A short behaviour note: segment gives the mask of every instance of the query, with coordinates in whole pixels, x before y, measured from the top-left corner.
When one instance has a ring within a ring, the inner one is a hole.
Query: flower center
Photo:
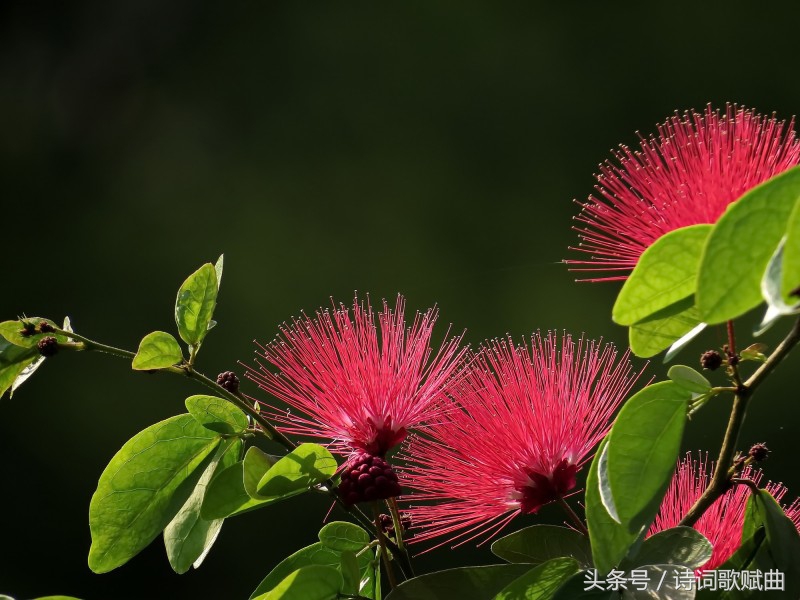
[[[374,456],[385,456],[386,452],[403,441],[407,434],[405,427],[401,427],[396,430],[393,428],[392,417],[388,416],[383,419],[382,423],[379,421],[377,422],[371,418],[370,420],[374,428],[374,433],[369,442],[365,443],[362,448],[363,451]]]
[[[525,470],[529,480],[516,488],[521,495],[520,501],[522,513],[536,513],[544,505],[563,497],[565,493],[574,488],[576,484],[577,465],[572,464],[565,458],[557,465],[548,476],[533,470]]]

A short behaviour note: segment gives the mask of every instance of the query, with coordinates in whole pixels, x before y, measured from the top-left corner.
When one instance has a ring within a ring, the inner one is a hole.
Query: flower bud
[[[219,386],[232,393],[237,394],[239,390],[239,380],[235,373],[231,371],[226,371],[219,374],[216,381]]]
[[[56,338],[51,336],[48,336],[43,338],[38,342],[37,346],[39,351],[42,356],[46,357],[50,357],[55,355],[58,351],[58,342]]]
[[[715,350],[710,350],[703,353],[700,358],[700,363],[703,369],[711,370],[712,371],[717,369],[721,366],[722,362],[722,358],[719,352]]]

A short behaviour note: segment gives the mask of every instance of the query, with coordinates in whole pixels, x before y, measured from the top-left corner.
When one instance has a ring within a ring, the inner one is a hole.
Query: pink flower
[[[681,116],[677,113],[658,128],[658,137],[640,138],[639,150],[632,150],[623,145],[600,168],[596,187],[598,196],[590,196],[577,219],[583,225],[576,227],[582,242],[576,250],[588,255],[588,259],[566,260],[575,270],[620,272],[588,281],[625,280],[644,250],[664,234],[685,226],[716,222],[729,204],[760,183],[800,163],[800,140],[796,140],[793,118],[789,124],[728,103],[724,114],[707,107],[703,115],[689,110]]]
[[[332,310],[318,310],[314,320],[305,315],[280,328],[282,336],[260,348],[265,363],[277,367],[280,373],[274,373],[258,360],[260,369],[248,368],[247,376],[263,389],[290,406],[289,412],[267,404],[268,416],[280,424],[279,429],[286,433],[331,440],[331,450],[343,454],[359,451],[381,456],[404,439],[408,429],[436,416],[441,409],[445,386],[457,370],[467,350],[459,348],[460,336],[444,342],[433,357],[430,342],[438,310],[430,309],[423,314],[417,313],[411,326],[407,328],[404,319],[405,300],[398,295],[395,310],[390,309],[385,300],[376,325],[372,307],[355,299],[351,312],[342,304]]]
[[[511,339],[495,341],[479,353],[451,393],[455,406],[404,445],[403,457],[408,461],[401,474],[402,485],[415,490],[410,511],[412,524],[417,530],[415,542],[441,536],[464,543],[479,536],[491,537],[519,513],[535,513],[544,505],[564,497],[576,484],[576,473],[585,464],[592,450],[609,429],[613,413],[627,395],[638,376],[632,371],[627,352],[619,362],[614,347],[580,339],[577,344],[565,333],[559,346],[558,337],[552,333],[544,337],[533,335],[530,348],[526,345],[515,346]]]
[[[708,539],[714,548],[711,558],[702,566],[702,570],[715,569],[725,562],[738,548],[742,541],[742,531],[746,506],[751,491],[746,485],[735,485],[713,504],[697,521],[694,528]],[[658,513],[649,531],[648,536],[676,526],[706,489],[713,474],[713,462],[709,468],[707,455],[701,460],[694,461],[688,452],[680,463],[663,500]],[[787,491],[783,484],[770,482],[765,489],[780,502]],[[758,485],[762,477],[761,471],[746,467],[739,477],[745,479],[750,479]],[[791,508],[799,504],[797,499],[786,511],[796,526],[800,520],[800,514],[791,514],[800,512],[800,508]]]

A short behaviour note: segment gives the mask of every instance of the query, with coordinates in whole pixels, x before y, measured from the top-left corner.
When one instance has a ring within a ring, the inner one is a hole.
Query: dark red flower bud
[[[722,362],[722,357],[720,353],[714,350],[710,350],[703,353],[700,358],[700,363],[703,369],[712,370],[712,371],[717,369],[721,366]]]
[[[50,357],[55,355],[58,351],[58,340],[54,337],[48,336],[43,338],[38,342],[37,346],[39,351],[42,356],[46,357]]]
[[[22,321],[22,328],[19,332],[20,335],[24,337],[28,337],[32,335],[36,332],[36,327],[33,323],[26,321]]]
[[[341,482],[338,488],[338,493],[347,505],[351,505],[362,502],[386,499],[401,495],[401,489],[397,476],[389,463],[383,458],[364,453],[359,453],[349,460],[341,473]]]
[[[38,329],[40,333],[49,333],[54,331],[54,327],[48,323],[47,321],[41,320],[38,325]]]
[[[228,391],[234,394],[238,393],[239,387],[239,380],[235,373],[231,371],[227,371],[220,373],[217,377],[217,384]]]
[[[764,443],[757,443],[752,446],[747,454],[755,461],[760,462],[767,458],[770,451]]]

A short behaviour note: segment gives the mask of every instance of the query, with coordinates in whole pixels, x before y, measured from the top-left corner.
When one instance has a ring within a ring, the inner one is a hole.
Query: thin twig
[[[800,341],[800,317],[794,324],[791,330],[775,350],[747,381],[741,384],[735,396],[730,417],[720,452],[710,484],[680,522],[681,526],[693,526],[710,506],[729,489],[731,484],[733,460],[738,439],[744,420],[748,403],[753,394],[766,378],[788,354],[793,347]]]

